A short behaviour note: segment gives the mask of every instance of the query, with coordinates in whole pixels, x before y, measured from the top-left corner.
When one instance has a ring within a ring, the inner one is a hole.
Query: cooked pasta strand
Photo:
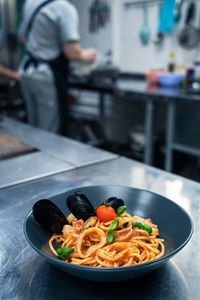
[[[157,237],[159,236],[158,226],[152,223],[151,219],[146,219],[136,216],[132,216],[125,212],[124,212],[121,217],[117,217],[119,224],[118,228],[114,230],[115,236],[115,240],[112,245],[107,243],[107,235],[112,221],[105,223],[98,221],[95,226],[83,230],[69,225],[63,227],[63,235],[53,235],[49,241],[49,245],[52,252],[57,256],[58,255],[54,247],[54,242],[61,242],[61,248],[68,248],[72,247],[75,251],[65,260],[73,264],[95,267],[114,267],[131,266],[151,261],[159,258],[163,256],[165,251],[164,240]],[[132,227],[133,222],[139,222],[151,226],[152,230],[151,234],[142,229]]]

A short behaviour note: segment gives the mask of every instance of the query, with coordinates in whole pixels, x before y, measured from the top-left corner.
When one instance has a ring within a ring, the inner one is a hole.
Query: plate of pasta
[[[193,228],[192,222],[186,211],[174,202],[162,196],[148,191],[125,186],[103,185],[80,187],[48,199],[41,199],[36,202],[27,216],[24,223],[24,233],[29,244],[41,255],[45,257],[48,261],[71,275],[90,280],[99,281],[116,281],[129,280],[149,273],[161,266],[184,247],[192,236]]]

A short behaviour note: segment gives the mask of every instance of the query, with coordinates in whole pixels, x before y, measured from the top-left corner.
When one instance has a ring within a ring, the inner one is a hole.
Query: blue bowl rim
[[[106,184],[104,185],[99,185],[83,186],[67,190],[66,192],[50,197],[50,199],[63,194],[71,191],[84,189],[90,187],[96,188],[97,187],[124,187],[137,190],[142,191],[156,195],[161,197],[168,201],[172,204],[174,205],[182,211],[186,216],[187,217],[191,227],[190,232],[186,240],[177,248],[168,254],[167,254],[160,258],[144,263],[132,266],[120,267],[114,267],[116,268],[108,267],[91,267],[87,266],[77,265],[63,261],[58,258],[55,257],[55,258],[48,255],[42,251],[37,248],[31,241],[28,236],[26,229],[26,226],[28,218],[32,215],[32,210],[30,210],[26,216],[24,221],[23,228],[24,234],[28,242],[34,250],[42,256],[49,260],[55,265],[59,265],[63,267],[66,267],[66,271],[68,269],[73,269],[86,270],[91,272],[95,271],[100,272],[127,271],[131,269],[136,270],[141,269],[152,266],[153,265],[158,264],[164,261],[167,261],[182,249],[188,243],[192,236],[194,229],[193,223],[190,216],[186,211],[186,210],[176,203],[166,197],[156,193],[143,189],[122,185],[112,185]]]

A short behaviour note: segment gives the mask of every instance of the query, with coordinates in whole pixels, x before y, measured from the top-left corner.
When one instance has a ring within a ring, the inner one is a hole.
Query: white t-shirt
[[[35,56],[42,59],[49,60],[56,58],[61,54],[63,44],[72,41],[77,41],[80,39],[79,34],[79,21],[77,12],[75,7],[66,0],[56,0],[41,8],[35,19],[27,40],[25,40],[27,50]],[[53,75],[48,65],[44,63],[40,63],[37,67],[30,65],[25,72],[23,67],[27,60],[26,54],[20,66],[20,72],[22,72],[23,76],[30,76],[36,79],[52,81],[53,79]],[[38,6],[47,0],[27,0],[24,6],[23,19],[19,31],[19,35],[25,39],[26,30],[32,15]]]

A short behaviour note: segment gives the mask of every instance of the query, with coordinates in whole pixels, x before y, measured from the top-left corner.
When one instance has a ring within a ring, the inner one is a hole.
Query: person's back
[[[20,70],[22,74],[21,85],[25,100],[27,109],[27,114],[29,123],[47,130],[57,132],[62,128],[67,128],[66,121],[68,115],[67,86],[67,81],[68,71],[67,66],[69,60],[92,62],[96,59],[96,54],[94,50],[86,49],[82,49],[79,44],[78,15],[75,7],[66,0],[27,0],[24,7],[24,11],[22,23],[19,32],[19,40],[25,43],[26,53],[20,66]],[[27,28],[31,29],[27,31]]]
[[[45,60],[50,60],[55,58],[59,56],[62,50],[62,45],[66,42],[79,40],[78,23],[78,17],[77,12],[74,6],[65,0],[55,0],[50,3],[42,8],[36,16],[29,34],[28,38],[26,40],[26,33],[29,22],[33,14],[39,5],[47,1],[45,0],[27,0],[24,7],[24,14],[23,21],[20,27],[19,34],[24,40],[26,47],[27,51],[31,53],[35,57]],[[41,76],[44,72],[44,80],[52,79],[50,75],[51,72],[49,68],[43,64],[43,66],[40,65],[37,69],[34,75],[35,78],[42,79]],[[33,69],[26,71],[24,75],[26,76],[31,73],[33,76]],[[40,70],[40,74],[38,74]]]

